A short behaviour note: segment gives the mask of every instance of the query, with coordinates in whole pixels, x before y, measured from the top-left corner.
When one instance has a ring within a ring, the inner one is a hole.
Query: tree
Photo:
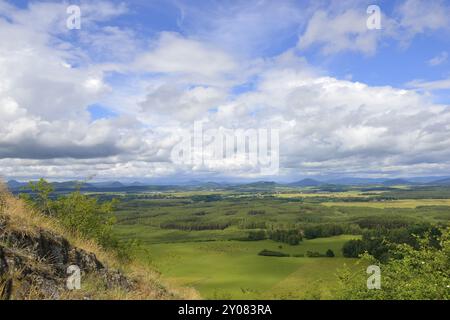
[[[330,249],[329,248],[326,252],[326,256],[329,257],[335,257],[335,256],[334,252]]]
[[[70,232],[79,234],[87,238],[93,239],[103,246],[110,246],[113,242],[112,231],[112,227],[115,222],[115,218],[110,216],[112,212],[115,201],[99,203],[97,198],[87,196],[78,191],[61,197],[54,201],[52,205],[57,217],[61,222]]]
[[[363,241],[358,239],[359,240],[350,240],[345,243],[342,249],[343,255],[345,257],[352,258],[356,258],[365,251],[365,249]]]
[[[115,218],[110,215],[117,200],[99,202],[97,198],[88,196],[81,193],[79,189],[72,193],[57,198],[52,195],[54,189],[52,185],[44,179],[41,178],[38,182],[29,182],[29,188],[34,193],[32,197],[27,194],[21,196],[33,207],[45,214],[54,216],[69,232],[86,238],[96,240],[101,246],[108,247],[118,248],[119,242],[113,238],[112,227],[115,222]]]
[[[30,181],[28,184],[28,188],[34,193],[34,199],[28,195],[22,197],[25,201],[33,205],[34,208],[48,215],[53,215],[54,213],[52,210],[52,201],[50,196],[54,191],[53,186],[48,182],[44,179],[42,177],[39,181],[35,182]]]
[[[385,263],[366,253],[358,263],[363,267],[354,275],[349,268],[340,271],[339,276],[341,287],[338,294],[341,299],[378,299],[385,300],[414,299],[446,300],[450,299],[450,228],[440,230],[441,236],[437,239],[439,246],[430,239],[430,233],[416,239],[419,247],[415,248],[409,244],[398,244],[392,245],[390,258]],[[366,269],[367,265],[376,265],[380,267],[381,273],[381,289],[368,289]]]

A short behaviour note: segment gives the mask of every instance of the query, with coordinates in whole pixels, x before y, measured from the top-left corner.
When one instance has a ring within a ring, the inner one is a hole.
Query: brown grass
[[[104,249],[95,242],[73,234],[68,232],[60,225],[56,219],[45,215],[35,210],[29,206],[21,199],[11,194],[4,183],[0,181],[0,216],[6,217],[8,221],[8,228],[22,234],[35,235],[42,230],[47,231],[67,239],[71,245],[95,254],[100,261],[109,268],[121,270],[127,277],[135,282],[135,290],[127,291],[120,289],[106,289],[106,286],[99,277],[92,275],[83,280],[83,285],[82,289],[77,291],[67,292],[60,299],[83,299],[87,297],[94,299],[118,299],[122,300],[135,299],[200,299],[200,296],[195,289],[189,288],[173,287],[163,282],[159,275],[159,273],[147,266],[141,264],[135,261],[124,263],[117,258],[115,253]],[[25,299],[41,299],[37,290],[31,290]]]

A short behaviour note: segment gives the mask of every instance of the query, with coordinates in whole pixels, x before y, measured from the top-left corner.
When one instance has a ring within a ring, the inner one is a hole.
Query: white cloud
[[[427,94],[385,86],[374,87],[361,83],[330,77],[312,67],[292,49],[274,58],[248,60],[235,58],[222,46],[206,41],[207,37],[164,32],[149,42],[147,50],[132,30],[95,23],[127,11],[124,7],[104,3],[98,7],[84,7],[87,19],[75,43],[64,40],[67,30],[59,29],[60,5],[36,4],[24,10],[0,3],[0,10],[6,18],[0,18],[0,175],[19,177],[45,176],[55,178],[82,177],[96,173],[99,178],[182,176],[188,173],[245,176],[255,176],[256,172],[242,163],[224,163],[218,167],[177,166],[169,162],[170,150],[192,127],[194,120],[205,120],[205,126],[212,128],[263,128],[280,130],[281,173],[285,175],[336,172],[346,173],[427,172],[441,172],[450,169],[450,108],[432,103]],[[305,49],[317,45],[327,54],[350,50],[372,55],[376,50],[380,38],[366,29],[366,12],[349,9],[338,12],[321,10],[314,14],[299,42],[300,48]],[[110,105],[119,116],[108,119],[92,120],[87,107],[96,103]],[[450,88],[448,80],[431,82],[415,81],[410,87],[429,90]],[[404,28],[411,25],[416,7],[411,1],[407,7],[401,9]],[[244,24],[270,17],[266,11],[254,17],[245,12],[236,19]],[[414,28],[413,33],[442,27],[442,22],[425,25]],[[249,89],[242,93],[233,93],[233,87],[239,84],[249,84]],[[228,17],[214,26],[217,31],[234,20]],[[109,71],[116,71],[119,84],[108,81]],[[261,45],[259,37],[255,35],[248,39]],[[99,17],[95,17],[93,8],[100,10]],[[237,32],[235,28],[224,39]],[[287,10],[285,5],[276,15]]]
[[[365,24],[369,16],[366,12],[368,2],[347,1],[329,4],[326,8],[323,4],[310,18],[304,31],[299,38],[298,47],[303,50],[315,46],[319,47],[324,55],[330,55],[346,51],[360,52],[366,55],[374,55],[379,45],[389,40],[398,41],[400,46],[404,48],[410,45],[413,38],[420,34],[430,34],[437,31],[442,31],[446,33],[450,32],[450,24],[448,18],[450,14],[450,6],[444,1],[407,0],[395,3],[393,12],[387,12],[384,6],[380,5],[381,15],[381,30],[369,30]]]
[[[437,66],[442,64],[447,61],[448,57],[448,53],[445,51],[443,51],[436,56],[427,61],[430,66]]]
[[[397,13],[399,17],[399,21],[404,37],[412,37],[417,34],[441,29],[448,29],[450,26],[448,18],[450,13],[450,6],[444,1],[406,0],[398,6]]]
[[[148,52],[140,56],[133,66],[140,71],[153,72],[186,74],[208,78],[212,78],[225,75],[236,69],[236,65],[232,58],[225,53],[194,40],[187,39],[177,34],[173,33],[163,32],[154,48]]]
[[[198,86],[191,88],[183,89],[169,84],[165,84],[156,88],[149,93],[144,101],[140,103],[143,112],[156,119],[166,118],[165,121],[169,119],[183,121],[193,121],[202,117],[207,114],[208,110],[213,108],[224,102],[227,96],[223,90],[217,88]]]
[[[419,80],[414,80],[407,83],[406,85],[411,88],[428,91],[439,90],[450,89],[450,79],[444,79],[442,80],[429,81]]]
[[[314,45],[321,46],[322,53],[327,55],[337,53],[345,50],[361,52],[365,54],[374,54],[376,50],[378,34],[377,30],[369,30],[366,25],[367,16],[364,10],[349,9],[339,14],[333,15],[323,10],[317,10],[309,21],[306,30],[300,38],[298,45],[300,49],[306,49]]]

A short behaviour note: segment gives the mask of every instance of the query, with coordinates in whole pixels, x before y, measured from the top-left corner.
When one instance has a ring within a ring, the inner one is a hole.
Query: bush
[[[117,239],[113,236],[112,228],[116,221],[111,215],[117,200],[105,201],[100,203],[97,198],[82,194],[79,190],[64,196],[57,198],[52,194],[54,190],[51,184],[42,178],[37,182],[30,182],[29,187],[33,194],[21,194],[21,198],[27,201],[28,204],[47,215],[55,217],[68,232],[85,238],[94,240],[102,246],[114,249],[121,258],[127,256],[133,246],[127,245],[121,245]]]
[[[112,246],[116,246],[117,244],[112,235],[112,227],[116,222],[115,218],[110,216],[113,210],[114,201],[109,202],[99,203],[97,199],[83,195],[81,192],[77,191],[65,196],[61,197],[52,202],[51,206],[57,217],[61,222],[63,226],[67,228],[69,232],[77,233],[87,238],[94,239],[101,245],[105,247]]]
[[[342,226],[338,224],[322,224],[324,225],[310,226],[305,228],[304,233],[305,238],[309,239],[313,239],[323,237],[329,237],[343,234],[345,230],[346,229]]]
[[[258,255],[263,256],[281,257],[288,257],[291,255],[281,252],[268,250],[264,249],[258,253]]]
[[[169,221],[161,223],[160,226],[161,229],[173,229],[187,231],[191,231],[214,230],[223,230],[232,225],[228,222],[205,222],[185,221],[182,220],[178,221]]]
[[[268,237],[273,241],[286,243],[292,245],[298,245],[301,240],[302,242],[302,237],[300,231],[299,233],[299,230],[292,229],[294,230],[278,230],[270,231]]]
[[[251,215],[264,215],[266,213],[265,210],[251,210],[246,214]]]
[[[441,236],[438,240],[439,246],[430,241],[430,234],[418,239],[418,248],[405,244],[392,244],[391,252],[393,257],[386,261],[381,261],[368,254],[363,254],[361,265],[376,265],[380,267],[382,273],[381,290],[368,290],[367,285],[367,275],[365,268],[356,273],[348,268],[340,271],[339,276],[341,288],[338,292],[341,299],[354,299],[363,300],[367,299],[388,300],[450,300],[449,279],[448,270],[450,270],[450,228],[440,230]]]
[[[307,251],[306,256],[309,257],[323,257],[326,256],[318,252],[312,251]]]
[[[365,247],[363,242],[361,241],[363,240],[349,240],[343,245],[342,252],[344,257],[351,258],[356,258],[360,255],[365,251]]]
[[[264,230],[259,230],[261,231],[253,231],[249,232],[247,239],[247,240],[252,241],[257,241],[266,239],[266,234]]]
[[[329,257],[335,257],[335,256],[334,252],[330,249],[329,248],[326,252],[326,256]]]

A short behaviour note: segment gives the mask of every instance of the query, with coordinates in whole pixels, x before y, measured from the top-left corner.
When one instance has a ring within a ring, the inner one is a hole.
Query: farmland
[[[176,284],[196,288],[205,299],[303,299],[307,298],[328,299],[335,297],[338,281],[336,274],[345,264],[355,272],[364,273],[366,268],[357,264],[357,258],[342,257],[342,248],[349,239],[360,239],[364,231],[384,225],[401,230],[411,225],[447,224],[450,218],[450,200],[441,198],[421,198],[416,191],[414,199],[405,199],[401,188],[402,199],[390,199],[390,192],[355,190],[328,192],[308,189],[268,190],[247,192],[242,190],[170,191],[159,193],[147,193],[114,195],[120,199],[120,204],[115,214],[117,221],[114,232],[123,241],[132,239],[140,242],[135,254],[138,259],[155,267],[166,281]],[[273,235],[282,230],[298,230],[301,241],[293,245],[290,238],[275,239]],[[285,256],[267,256],[259,255],[263,250],[279,253]],[[327,250],[333,251],[334,257],[325,257]]]

